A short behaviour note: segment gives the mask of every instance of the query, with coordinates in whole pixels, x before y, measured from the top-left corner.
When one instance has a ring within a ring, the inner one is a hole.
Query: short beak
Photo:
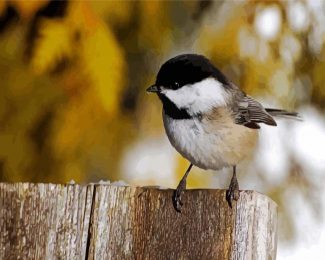
[[[156,93],[160,92],[160,88],[158,86],[154,85],[150,86],[149,89],[148,87],[146,91],[149,92]]]

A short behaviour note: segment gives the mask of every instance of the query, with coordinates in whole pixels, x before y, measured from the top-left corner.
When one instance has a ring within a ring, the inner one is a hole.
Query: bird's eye
[[[178,82],[174,82],[172,85],[173,90],[174,89],[178,89],[179,87],[179,83]]]

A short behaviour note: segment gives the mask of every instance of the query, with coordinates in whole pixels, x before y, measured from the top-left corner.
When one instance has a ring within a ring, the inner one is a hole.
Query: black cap
[[[163,86],[167,88],[177,89],[187,84],[191,84],[202,81],[204,79],[209,77],[213,77],[223,84],[227,85],[230,83],[227,79],[207,58],[202,55],[192,54],[182,54],[170,59],[162,65],[158,73],[155,86]]]

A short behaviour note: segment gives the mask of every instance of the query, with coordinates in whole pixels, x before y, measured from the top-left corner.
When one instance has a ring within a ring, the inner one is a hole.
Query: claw
[[[181,208],[183,205],[182,201],[181,200],[181,195],[179,189],[178,191],[178,187],[174,192],[173,197],[173,205],[176,211],[180,213],[181,213]]]
[[[185,189],[186,191],[186,179],[193,165],[194,164],[190,164],[190,165],[185,173],[183,177],[179,183],[176,190],[175,190],[172,198],[173,204],[174,207],[177,212],[181,213],[181,208],[183,205],[182,201],[181,200],[181,196],[184,191]]]
[[[181,196],[183,192],[185,189],[186,185],[186,181],[181,181],[178,186],[176,190],[174,192],[173,199],[173,203],[174,207],[177,212],[181,212],[181,207],[183,206],[183,202],[181,200]]]
[[[228,190],[226,192],[226,199],[230,208],[232,208],[232,202],[233,200],[237,201],[239,198],[239,188],[238,181],[236,177],[236,168],[234,165],[234,170],[230,185],[229,186]]]
[[[233,197],[231,191],[228,189],[226,192],[226,199],[230,208],[232,208],[232,203]]]
[[[239,198],[239,190],[237,189],[232,189],[230,186],[229,188],[226,192],[226,199],[230,208],[232,208],[232,202],[233,200],[237,201]]]

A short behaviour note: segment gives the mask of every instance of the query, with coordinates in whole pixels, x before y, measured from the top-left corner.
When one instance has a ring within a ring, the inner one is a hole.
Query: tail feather
[[[269,108],[264,109],[271,115],[277,117],[287,118],[289,119],[302,120],[302,119],[297,112],[290,112],[285,110],[279,109]]]

